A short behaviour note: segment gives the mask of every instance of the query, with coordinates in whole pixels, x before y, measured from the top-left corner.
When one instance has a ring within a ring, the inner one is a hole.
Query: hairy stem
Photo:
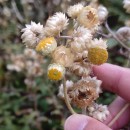
[[[67,93],[66,82],[66,78],[64,76],[63,83],[63,89],[64,87],[63,91],[64,89],[64,94],[65,102],[68,108],[71,113],[72,114],[76,114],[76,113],[73,109],[69,101]]]
[[[121,110],[112,120],[108,125],[110,128],[116,121],[123,113],[130,105],[130,103],[127,103]]]

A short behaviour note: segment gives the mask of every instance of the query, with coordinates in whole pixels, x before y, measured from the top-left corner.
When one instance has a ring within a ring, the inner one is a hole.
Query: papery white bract
[[[23,33],[21,37],[23,42],[24,44],[25,42],[26,47],[31,48],[35,48],[38,43],[44,36],[44,30],[43,25],[39,24],[41,23],[36,24],[35,22],[31,22],[31,24],[29,25],[27,24],[25,28],[23,28],[21,32]]]
[[[108,48],[107,47],[107,40],[100,38],[98,39],[96,38],[92,40],[90,45],[89,48],[94,48],[98,47],[104,49]]]
[[[60,34],[60,32],[61,32],[66,29],[66,28],[68,24],[68,20],[64,13],[60,12],[58,12],[53,15],[54,16],[49,17],[46,23],[45,28],[45,34],[48,36],[56,36]]]
[[[71,18],[76,18],[80,12],[83,8],[83,4],[79,3],[77,4],[76,4],[72,6],[69,7],[67,13]]]
[[[92,36],[91,31],[86,28],[85,28],[81,26],[80,26],[76,29],[75,29],[72,36],[73,38],[72,42],[70,44],[72,45],[70,45],[72,50],[75,52],[81,52],[86,49],[86,45],[89,44],[92,39]]]

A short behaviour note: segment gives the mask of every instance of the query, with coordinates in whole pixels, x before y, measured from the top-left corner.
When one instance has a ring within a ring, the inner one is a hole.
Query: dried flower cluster
[[[94,35],[98,29],[99,25],[106,19],[108,13],[105,7],[101,6],[97,9],[90,6],[84,6],[79,3],[69,7],[67,13],[70,18],[70,21],[64,13],[60,12],[55,13],[54,15],[49,17],[44,27],[40,23],[36,24],[35,22],[31,22],[31,24],[26,26],[22,31],[22,39],[26,46],[27,47],[35,50],[43,55],[46,55],[52,57],[52,63],[48,67],[47,74],[49,79],[56,81],[64,79],[66,72],[70,71],[73,75],[74,74],[79,78],[80,78],[78,82],[67,81],[59,87],[59,96],[66,100],[66,96],[64,94],[64,87],[66,87],[66,91],[68,96],[68,102],[80,108],[90,108],[94,104],[96,99],[98,98],[100,93],[102,92],[100,87],[102,82],[95,77],[90,77],[92,69],[92,65],[100,65],[106,62],[108,58],[108,56],[106,40],[101,38],[97,39]],[[93,107],[93,111],[89,109],[87,110],[91,113],[89,115],[94,117],[99,120],[104,120],[108,114],[107,107],[103,107],[102,105],[98,105],[100,106]],[[68,31],[67,28],[71,19],[74,23],[72,34],[68,36],[61,35]],[[100,117],[101,112],[104,114]],[[35,70],[31,69],[31,73]],[[62,40],[66,38],[68,40]]]

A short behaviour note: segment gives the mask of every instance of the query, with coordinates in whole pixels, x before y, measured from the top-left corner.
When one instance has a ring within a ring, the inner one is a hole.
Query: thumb
[[[97,120],[90,117],[83,115],[75,114],[71,116],[66,120],[64,127],[64,130],[113,130],[111,129],[102,123],[98,121]]]

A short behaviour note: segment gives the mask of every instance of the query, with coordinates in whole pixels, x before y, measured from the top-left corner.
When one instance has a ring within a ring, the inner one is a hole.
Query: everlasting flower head
[[[88,52],[88,58],[91,63],[96,65],[100,65],[106,62],[108,58],[108,53],[106,49],[98,48],[100,47],[96,47],[94,48],[90,48]]]
[[[124,3],[124,7],[129,14],[130,12],[130,0],[124,0],[123,3]]]
[[[49,79],[57,81],[62,79],[63,78],[65,73],[65,69],[62,65],[54,63],[52,64],[50,64],[48,68],[48,77]]]
[[[92,29],[90,28],[95,28],[99,23],[98,15],[97,10],[91,7],[91,6],[87,6],[83,8],[79,14],[77,20],[79,24],[87,28]]]
[[[56,48],[52,55],[52,57],[55,63],[58,63],[66,67],[67,67],[71,66],[74,61],[74,56],[70,49],[71,48],[67,48],[64,46],[60,46]]]
[[[29,25],[25,25],[27,26],[23,29],[22,30],[21,32],[23,33],[21,37],[23,42],[24,44],[25,42],[26,47],[31,48],[33,48],[34,49],[37,45],[40,40],[44,37],[44,30],[43,25],[39,24],[41,23],[36,24],[35,22],[31,22],[31,24]]]
[[[72,45],[70,45],[73,52],[81,52],[86,49],[86,45],[91,41],[92,37],[91,31],[86,28],[85,28],[81,26],[82,27],[78,27],[78,28],[74,30],[73,36],[72,34],[73,39],[71,43],[70,44]]]
[[[67,13],[71,18],[77,18],[78,15],[83,8],[83,4],[79,3],[77,4],[76,4],[72,6],[69,7]]]
[[[108,15],[108,11],[107,8],[102,5],[101,4],[98,8],[98,16],[101,23],[105,21]]]
[[[66,28],[68,25],[68,20],[64,13],[60,12],[57,13],[53,16],[49,17],[46,23],[45,28],[45,35],[50,36],[58,36],[60,33],[61,32],[66,29]]]
[[[84,80],[82,79],[78,81],[78,82],[74,84],[72,88],[70,88],[70,90],[68,92],[69,97],[71,100],[71,102],[80,108],[83,108],[89,106],[93,103],[93,101],[97,99],[99,95],[98,94],[96,91],[96,87],[97,85],[95,81],[96,80],[91,80],[91,77],[90,79]]]
[[[50,37],[42,39],[36,47],[36,51],[41,52],[46,55],[47,54],[48,54],[54,51],[57,46],[57,43],[55,39],[53,38],[55,37]]]
[[[89,76],[87,77],[83,77],[82,80],[86,81],[90,81],[95,82],[95,87],[96,85],[95,89],[96,87],[96,93],[98,94],[102,93],[102,91],[101,87],[102,81],[97,79],[97,77],[90,78],[92,77]]]

